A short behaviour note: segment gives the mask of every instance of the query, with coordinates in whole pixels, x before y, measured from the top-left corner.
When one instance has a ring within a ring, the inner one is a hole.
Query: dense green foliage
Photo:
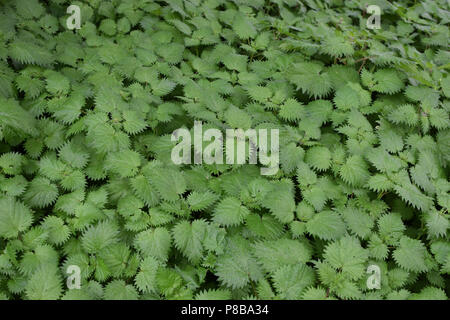
[[[92,0],[76,1],[0,0],[0,297],[7,299],[447,299],[450,293],[449,184],[450,139],[449,8],[446,0],[409,1],[219,0]],[[176,128],[192,128],[195,119],[212,128],[278,128],[280,132],[280,170],[274,176],[260,176],[259,165],[173,165],[171,134]],[[365,8],[373,3],[382,9],[381,29],[367,29]],[[66,8],[72,4],[81,7],[81,29],[68,31]],[[67,289],[66,280],[68,265],[81,267],[81,289]],[[373,264],[381,269],[381,289],[368,289],[366,269]]]

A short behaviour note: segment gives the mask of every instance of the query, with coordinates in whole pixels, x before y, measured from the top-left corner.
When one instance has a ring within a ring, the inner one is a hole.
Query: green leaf
[[[107,300],[138,300],[138,293],[136,289],[131,285],[126,283],[122,280],[114,280],[108,284],[105,288],[104,299]]]
[[[346,227],[339,214],[335,212],[330,211],[326,210],[328,211],[323,211],[314,215],[311,220],[306,223],[306,228],[309,233],[321,239],[327,240],[331,240],[338,239],[344,235],[346,231]]]
[[[138,289],[143,292],[155,292],[157,288],[156,280],[156,276],[159,265],[159,263],[156,259],[151,256],[148,256],[142,260],[140,264],[140,269],[136,276],[135,280],[135,284]]]
[[[33,300],[57,300],[61,296],[62,290],[62,282],[60,276],[55,269],[41,268],[31,276],[27,284],[26,289],[26,294],[28,299]]]
[[[33,216],[31,210],[27,207],[21,202],[16,200],[12,197],[0,197],[0,236],[6,238],[14,238],[18,236],[20,232],[26,231],[31,225],[33,221]]]
[[[360,186],[364,184],[370,176],[367,164],[362,157],[354,155],[348,158],[345,164],[341,168],[339,172],[340,177],[346,182],[354,186]]]
[[[239,225],[243,222],[246,216],[250,213],[248,209],[243,205],[241,203],[237,198],[231,197],[227,197],[218,203],[213,216],[213,221],[219,224],[227,226]]]
[[[55,202],[57,198],[59,193],[58,189],[56,185],[51,183],[49,179],[38,177],[31,181],[29,185],[28,189],[24,195],[25,201],[32,207],[43,208]]]
[[[149,175],[149,179],[151,184],[158,192],[161,197],[166,200],[173,202],[178,200],[180,195],[184,193],[186,189],[186,183],[183,175],[181,172],[169,169],[154,168]]]
[[[374,225],[373,219],[366,213],[353,207],[347,207],[340,212],[345,221],[349,229],[355,234],[363,239],[370,235],[372,229]]]
[[[365,274],[368,255],[365,249],[362,248],[359,241],[355,238],[351,237],[344,237],[339,240],[330,244],[325,248],[324,257],[325,259],[334,269],[339,270],[353,280],[359,279]]]
[[[135,245],[138,250],[145,256],[152,256],[162,261],[167,261],[169,254],[171,243],[171,237],[169,231],[165,228],[160,228],[150,229],[142,232],[136,235],[135,241]]]
[[[229,290],[225,289],[212,289],[208,290],[205,290],[201,292],[200,292],[195,296],[195,300],[231,300],[231,293]]]
[[[313,270],[308,266],[300,264],[295,265],[288,265],[284,266],[279,269],[274,273],[272,278],[278,295],[283,299],[292,300],[296,300],[300,299],[302,294],[303,290],[309,286],[314,284],[315,278]]]
[[[287,265],[291,265],[304,264],[310,260],[312,253],[309,247],[304,243],[296,240],[284,239],[279,239],[279,240],[259,242],[253,246],[255,255],[260,263],[267,272],[271,272]]]
[[[383,93],[391,94],[399,92],[404,86],[403,82],[400,78],[395,70],[384,69],[376,71],[374,75],[374,79],[376,84],[373,86],[372,90],[377,91]]]
[[[83,234],[81,240],[83,247],[87,252],[92,253],[98,253],[119,241],[118,236],[118,231],[116,226],[109,222],[105,221],[97,224],[97,225],[89,227]]]
[[[283,223],[287,223],[292,221],[294,217],[295,206],[295,202],[293,192],[293,186],[291,182],[285,181],[281,181],[273,186],[273,190],[264,198],[262,203],[264,207],[268,208],[273,215],[278,220]]]
[[[233,23],[232,22],[233,30],[235,31],[239,38],[243,39],[254,38],[257,34],[257,30],[250,19],[240,12],[238,12],[235,16]]]
[[[141,163],[141,156],[137,152],[130,150],[124,150],[118,153],[110,153],[107,157],[105,163],[105,168],[112,171],[112,172],[117,174],[122,177],[130,177],[135,176]]]
[[[228,287],[235,289],[242,288],[251,281],[257,281],[262,277],[262,273],[258,264],[254,257],[252,256],[249,244],[241,239],[234,238],[229,241],[227,245],[227,252],[217,258],[216,274],[221,282]]]
[[[428,268],[425,262],[425,257],[426,249],[423,243],[419,240],[412,239],[405,236],[400,239],[399,247],[393,252],[393,257],[398,265],[408,271],[420,272],[424,272],[428,270]]]
[[[188,259],[194,263],[198,262],[202,258],[203,254],[203,242],[206,235],[207,229],[207,223],[203,220],[196,220],[191,223],[187,221],[182,221],[175,225],[172,230],[172,234],[174,241],[175,247],[181,251]]]
[[[327,147],[323,147],[317,146],[309,149],[306,153],[305,158],[305,162],[309,164],[310,166],[318,171],[322,171],[326,170],[330,167],[331,163],[331,154]]]
[[[218,200],[218,196],[210,191],[202,192],[202,193],[195,191],[194,191],[188,196],[187,200],[191,210],[196,211],[200,211],[205,209],[209,207]]]

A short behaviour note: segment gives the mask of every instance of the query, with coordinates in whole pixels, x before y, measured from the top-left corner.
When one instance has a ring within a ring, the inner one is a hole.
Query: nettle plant
[[[447,0],[422,1],[172,0],[65,1],[1,0],[0,13],[0,298],[14,299],[448,299],[450,285],[449,192],[450,135],[449,10]],[[278,129],[280,168],[275,175],[260,175],[261,163],[227,164],[173,164],[171,132],[183,127],[193,131],[194,120],[203,122],[203,129]],[[80,28],[67,29],[68,6],[80,7]],[[380,28],[367,29],[368,6],[380,7]],[[379,271],[380,286],[367,285],[371,270]],[[65,279],[79,275],[79,285],[67,284]]]

